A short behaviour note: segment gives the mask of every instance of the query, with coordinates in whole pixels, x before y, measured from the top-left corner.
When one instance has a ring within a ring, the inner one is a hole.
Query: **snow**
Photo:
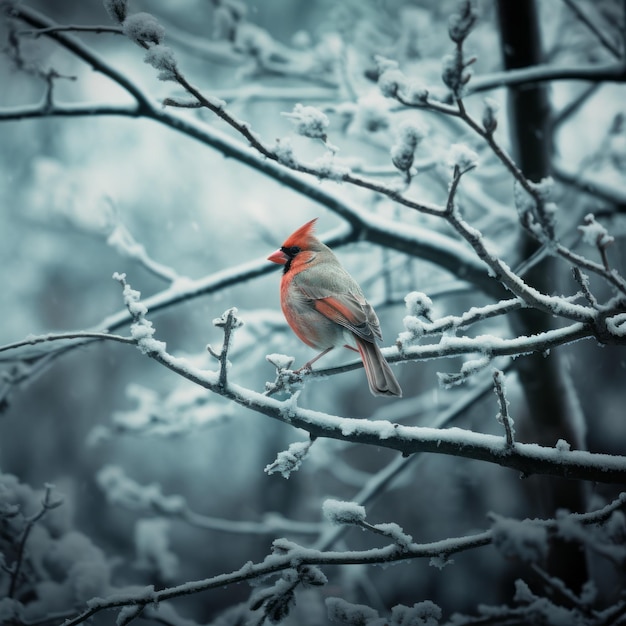
[[[411,535],[405,533],[401,526],[393,522],[381,523],[375,525],[375,528],[389,537],[404,551],[407,551],[413,543],[413,539]]]
[[[414,344],[422,337],[426,334],[426,324],[416,317],[410,315],[403,318],[403,324],[405,328],[405,332],[400,332],[397,340],[401,347],[402,351]]]
[[[527,563],[532,563],[540,561],[547,555],[549,545],[547,528],[533,520],[515,520],[493,515],[495,521],[492,527],[493,544],[505,558],[515,558]]]
[[[144,61],[159,71],[157,76],[159,80],[166,81],[176,81],[178,72],[176,59],[173,51],[170,47],[159,44],[151,46],[144,56]]]
[[[279,452],[275,461],[264,468],[265,472],[270,475],[278,472],[286,479],[290,478],[291,473],[298,470],[311,445],[310,440],[290,444],[288,450]]]
[[[105,494],[108,502],[139,511],[150,511],[155,509],[168,514],[175,514],[185,510],[187,506],[184,498],[178,495],[166,496],[162,493],[160,485],[154,483],[144,486],[129,478],[121,467],[113,465],[107,465],[96,474],[96,482]]]
[[[456,43],[462,42],[470,33],[478,17],[477,9],[469,3],[459,5],[460,12],[451,14],[448,20],[448,33],[451,40]]]
[[[614,242],[614,239],[600,223],[596,221],[595,217],[591,212],[584,217],[584,225],[578,226],[578,229],[582,234],[584,242],[592,246],[604,247]]]
[[[422,83],[418,81],[410,81],[406,88],[406,97],[408,101],[416,105],[423,104],[427,104],[430,93],[429,89]]]
[[[497,126],[498,121],[497,116],[500,106],[499,102],[492,98],[485,98],[484,103],[485,107],[483,111],[482,122],[484,129],[489,133],[494,132]]]
[[[357,604],[353,604],[340,598],[330,597],[325,599],[328,617],[331,622],[345,625],[358,626],[365,626],[375,620],[379,616],[377,611],[369,606]]]
[[[388,101],[377,91],[373,91],[358,98],[356,108],[354,109],[352,122],[349,127],[349,133],[361,137],[368,137],[373,133],[385,131],[391,126],[391,118]]]
[[[155,45],[161,43],[165,34],[165,30],[154,16],[148,13],[140,12],[129,16],[123,21],[123,31],[125,35],[140,45]]]
[[[14,621],[17,623],[22,621],[21,617],[23,605],[15,599],[5,597],[0,599],[0,623],[11,623]]]
[[[397,605],[392,608],[391,615],[392,618],[390,626],[437,626],[442,616],[442,612],[441,608],[430,600],[426,600],[421,602],[416,603],[411,607],[401,605]]]
[[[378,78],[378,86],[382,95],[391,98],[396,96],[399,91],[403,90],[406,85],[406,77],[401,70],[393,68],[391,68],[384,71]]]
[[[153,585],[148,585],[141,587],[134,586],[130,588],[123,589],[113,593],[108,594],[106,598],[94,597],[89,600],[85,604],[88,609],[98,609],[111,603],[120,602],[118,603],[127,602],[134,604],[152,602],[156,601],[156,593]]]
[[[323,502],[322,510],[325,517],[332,523],[336,525],[357,525],[364,521],[366,517],[366,511],[364,507],[354,502],[342,501],[332,499],[328,499]]]
[[[571,446],[567,441],[563,439],[559,439],[556,443],[555,447],[556,447],[557,451],[564,452],[568,452],[571,450]]]
[[[442,79],[445,85],[453,92],[456,97],[461,97],[464,95],[465,87],[473,73],[471,68],[460,69],[458,59],[456,54],[447,54],[442,59]]]
[[[296,168],[298,164],[297,160],[295,156],[292,144],[290,138],[285,138],[281,139],[277,139],[273,148],[273,152],[279,163],[290,168]]]
[[[329,146],[328,142],[325,144],[331,149],[313,161],[312,165],[317,171],[320,178],[332,180],[339,182],[343,181],[347,176],[351,174],[351,169],[344,165],[338,163],[335,157],[335,153],[337,149],[335,146]]]
[[[291,122],[295,124],[298,133],[309,138],[326,140],[326,132],[329,125],[329,119],[322,111],[312,106],[305,106],[299,103],[294,106],[291,113],[282,112],[282,115],[288,118]]]
[[[451,145],[447,157],[447,162],[450,167],[458,166],[461,171],[465,171],[476,167],[478,163],[478,156],[476,152],[463,143],[456,143]]]
[[[518,603],[526,604],[534,601],[538,597],[534,594],[533,594],[526,582],[520,579],[515,581],[515,588],[514,601]]]
[[[143,569],[155,570],[163,580],[172,580],[177,576],[179,563],[176,554],[170,550],[168,534],[170,523],[163,518],[139,519],[135,526],[135,547],[137,555],[136,566]]]
[[[536,183],[532,183],[532,187],[544,203],[551,199],[554,195],[555,183],[554,179],[550,176],[546,176],[540,181]]]
[[[426,131],[424,126],[405,119],[398,127],[396,131],[396,140],[390,149],[390,153],[393,164],[398,170],[408,172],[411,170],[413,164],[415,151],[420,141],[424,138]]]
[[[128,9],[127,5],[129,0],[103,0],[104,7],[112,21],[121,24],[124,22],[127,16]]]
[[[294,362],[294,357],[289,356],[281,354],[274,353],[266,355],[266,360],[276,367],[277,370],[289,370],[292,366]]]
[[[446,555],[440,555],[438,556],[434,556],[429,559],[429,565],[436,568],[441,571],[447,566],[453,564],[454,560],[450,558]]]
[[[131,287],[126,281],[126,275],[115,272],[112,277],[123,285],[123,293],[124,303],[134,320],[130,328],[131,335],[136,342],[138,348],[143,354],[154,355],[158,354],[161,355],[165,354],[166,344],[153,338],[155,330],[151,322],[144,317],[148,310],[145,304],[140,301],[140,292],[131,288]]]

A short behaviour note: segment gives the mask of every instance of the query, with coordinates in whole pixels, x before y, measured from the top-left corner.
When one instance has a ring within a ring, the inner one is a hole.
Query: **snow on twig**
[[[225,387],[213,373],[200,370],[184,359],[173,357],[164,349],[146,350],[146,355],[184,377],[241,405],[280,421],[305,430],[313,437],[326,437],[364,444],[373,444],[398,450],[406,455],[416,452],[427,451],[479,459],[515,469],[526,475],[541,473],[605,482],[618,482],[626,480],[626,460],[621,457],[576,450],[565,452],[532,444],[517,443],[511,450],[501,438],[455,428],[442,430],[422,427],[409,427],[384,421],[374,421],[339,417],[295,406],[291,399],[279,401],[231,382]]]
[[[129,606],[138,607],[154,604],[185,595],[199,593],[236,583],[264,577],[270,574],[293,569],[296,563],[300,573],[294,572],[295,578],[288,575],[286,580],[292,583],[302,580],[297,576],[307,576],[307,566],[354,564],[381,564],[417,558],[448,559],[453,554],[488,545],[494,541],[494,530],[490,529],[479,533],[420,544],[409,541],[402,545],[395,542],[380,548],[373,548],[366,550],[322,551],[315,548],[308,548],[284,539],[275,540],[272,553],[259,563],[248,562],[236,571],[157,590],[147,589],[138,593],[121,592],[110,597],[91,600],[86,610],[65,622],[64,626],[77,626],[101,611]],[[570,520],[576,523],[586,525],[601,523],[607,520],[613,512],[623,507],[626,502],[626,494],[621,494],[618,498],[601,509],[583,514],[568,514],[556,520],[528,520],[517,524],[530,524],[534,528],[543,528],[546,532],[557,533],[560,526]],[[260,592],[256,599],[259,608],[279,591],[288,591],[288,587],[279,582],[279,586]],[[324,584],[325,576],[321,572],[316,576],[314,571],[309,574],[316,583]],[[502,517],[494,521],[500,525],[497,533],[509,532]]]

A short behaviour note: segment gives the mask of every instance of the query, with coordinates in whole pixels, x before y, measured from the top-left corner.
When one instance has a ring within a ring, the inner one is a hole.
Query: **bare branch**
[[[539,65],[526,68],[509,70],[477,77],[472,79],[467,89],[467,95],[504,87],[511,87],[542,82],[565,81],[563,80],[595,82],[616,82],[620,83],[626,81],[626,66],[621,62],[601,65],[583,66],[567,66],[557,67],[550,65]]]

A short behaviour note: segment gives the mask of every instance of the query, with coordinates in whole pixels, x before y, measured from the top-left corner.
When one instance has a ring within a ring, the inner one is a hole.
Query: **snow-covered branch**
[[[321,524],[287,519],[278,514],[268,514],[260,521],[228,520],[204,515],[192,510],[185,498],[180,495],[165,495],[159,484],[142,485],[128,477],[120,467],[110,465],[102,468],[97,474],[97,482],[110,503],[139,513],[148,513],[178,520],[194,527],[209,531],[241,535],[275,536],[279,534],[298,535],[317,535],[321,529]]]
[[[137,593],[119,593],[107,598],[94,598],[84,612],[66,621],[64,626],[77,626],[101,611],[129,606],[140,607],[153,605],[182,596],[203,592],[233,584],[261,578],[296,567],[356,564],[381,564],[420,558],[429,558],[433,564],[439,566],[455,554],[505,540],[508,534],[510,543],[514,541],[511,530],[502,522],[496,519],[492,529],[466,536],[451,538],[424,544],[414,543],[408,536],[406,541],[395,541],[383,547],[365,550],[325,551],[304,547],[284,539],[277,539],[273,545],[273,554],[266,556],[263,561],[256,563],[249,562],[236,571],[159,590],[149,587]],[[513,523],[542,529],[547,533],[554,533],[569,524],[590,525],[604,522],[616,511],[624,506],[626,498],[623,494],[608,505],[590,513],[567,515],[555,520],[527,520]],[[386,535],[392,530],[381,524],[372,527]],[[350,523],[346,516],[335,517],[340,524]],[[261,608],[263,603],[257,602],[256,609]]]
[[[198,369],[186,360],[169,355],[164,344],[154,338],[154,328],[145,316],[148,309],[139,299],[139,294],[126,283],[124,277],[118,277],[124,288],[125,300],[134,320],[130,333],[135,338],[137,347],[145,354],[186,379],[252,410],[306,431],[313,437],[326,437],[368,445],[376,445],[396,450],[405,455],[424,451],[465,457],[494,463],[520,471],[524,476],[537,473],[604,482],[620,482],[626,479],[626,462],[625,458],[574,450],[565,452],[562,448],[545,448],[532,444],[515,443],[512,447],[502,438],[455,428],[439,429],[403,426],[386,421],[374,421],[339,417],[299,407],[296,403],[297,396],[281,401],[229,382],[220,373]]]

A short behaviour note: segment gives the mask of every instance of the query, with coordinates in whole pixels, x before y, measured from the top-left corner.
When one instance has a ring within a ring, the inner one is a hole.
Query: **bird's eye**
[[[281,249],[288,257],[292,258],[296,256],[301,250],[301,248],[297,246],[292,246],[290,247],[282,247]]]

